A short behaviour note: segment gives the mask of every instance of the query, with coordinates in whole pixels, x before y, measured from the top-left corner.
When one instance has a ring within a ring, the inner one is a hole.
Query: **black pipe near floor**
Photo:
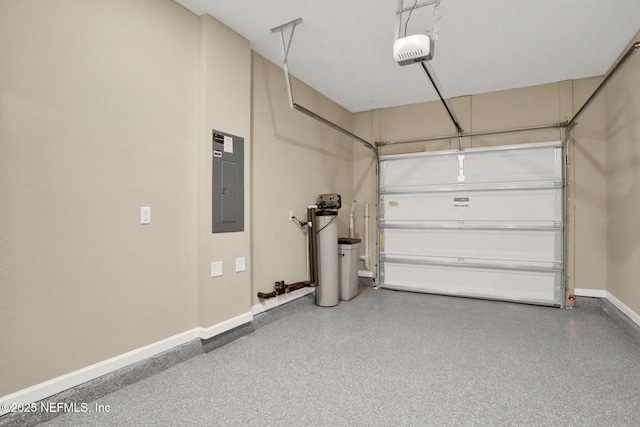
[[[275,283],[273,292],[268,293],[258,292],[257,294],[258,298],[263,299],[267,299],[275,297],[279,295],[287,293],[307,287],[311,286],[311,283],[307,281],[302,282],[298,282],[291,284],[285,284],[283,280]]]

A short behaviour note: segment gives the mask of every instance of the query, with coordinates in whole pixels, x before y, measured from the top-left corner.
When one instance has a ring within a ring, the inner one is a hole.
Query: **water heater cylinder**
[[[316,214],[317,245],[318,269],[318,285],[316,288],[316,305],[327,307],[338,305],[339,301],[339,280],[338,247],[338,228],[336,219],[337,211],[331,210],[319,210]]]

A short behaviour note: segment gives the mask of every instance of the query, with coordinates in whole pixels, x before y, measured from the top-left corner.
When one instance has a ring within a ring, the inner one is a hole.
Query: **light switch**
[[[147,224],[151,224],[151,207],[141,207],[141,224],[145,225]]]
[[[246,270],[246,262],[244,257],[240,258],[236,258],[236,272],[241,272]]]
[[[222,262],[212,262],[211,265],[211,277],[215,277],[222,276],[223,272],[222,271]]]

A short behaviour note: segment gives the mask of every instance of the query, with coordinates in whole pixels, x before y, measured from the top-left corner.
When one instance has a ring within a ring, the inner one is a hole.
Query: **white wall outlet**
[[[292,221],[294,216],[294,212],[293,210],[289,210],[289,212],[288,217],[290,221]]]
[[[223,273],[222,268],[222,262],[220,261],[218,262],[212,262],[211,265],[211,277],[217,277],[222,276]]]
[[[141,209],[140,213],[141,217],[140,220],[143,225],[151,224],[151,207],[141,207]]]
[[[236,272],[241,272],[246,270],[246,261],[244,257],[240,258],[236,258]]]

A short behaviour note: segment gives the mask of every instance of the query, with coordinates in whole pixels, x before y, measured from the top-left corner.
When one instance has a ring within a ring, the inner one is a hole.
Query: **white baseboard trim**
[[[254,316],[274,308],[312,293],[316,291],[314,287],[306,287],[288,293],[282,294],[277,296],[263,301],[251,307],[251,311]]]
[[[9,408],[5,408],[6,404],[27,404],[36,402],[110,373],[189,342],[195,339],[208,339],[250,322],[253,320],[253,314],[248,312],[207,328],[198,327],[159,341],[86,367],[44,382],[8,395],[0,397],[0,416],[4,415],[9,412]]]
[[[590,297],[595,298],[606,298],[607,296],[607,291],[598,289],[587,289],[575,288],[574,291],[574,296]]]
[[[625,304],[618,299],[613,295],[610,292],[606,291],[606,299],[619,309],[623,313],[632,321],[640,327],[640,315],[634,311]]]
[[[374,274],[372,271],[366,270],[358,270],[358,277],[373,278],[374,278]]]
[[[196,328],[131,351],[41,383],[0,398],[0,415],[4,415],[9,410],[4,410],[5,403],[33,403],[112,372],[170,349],[181,345],[198,338],[198,332]]]

